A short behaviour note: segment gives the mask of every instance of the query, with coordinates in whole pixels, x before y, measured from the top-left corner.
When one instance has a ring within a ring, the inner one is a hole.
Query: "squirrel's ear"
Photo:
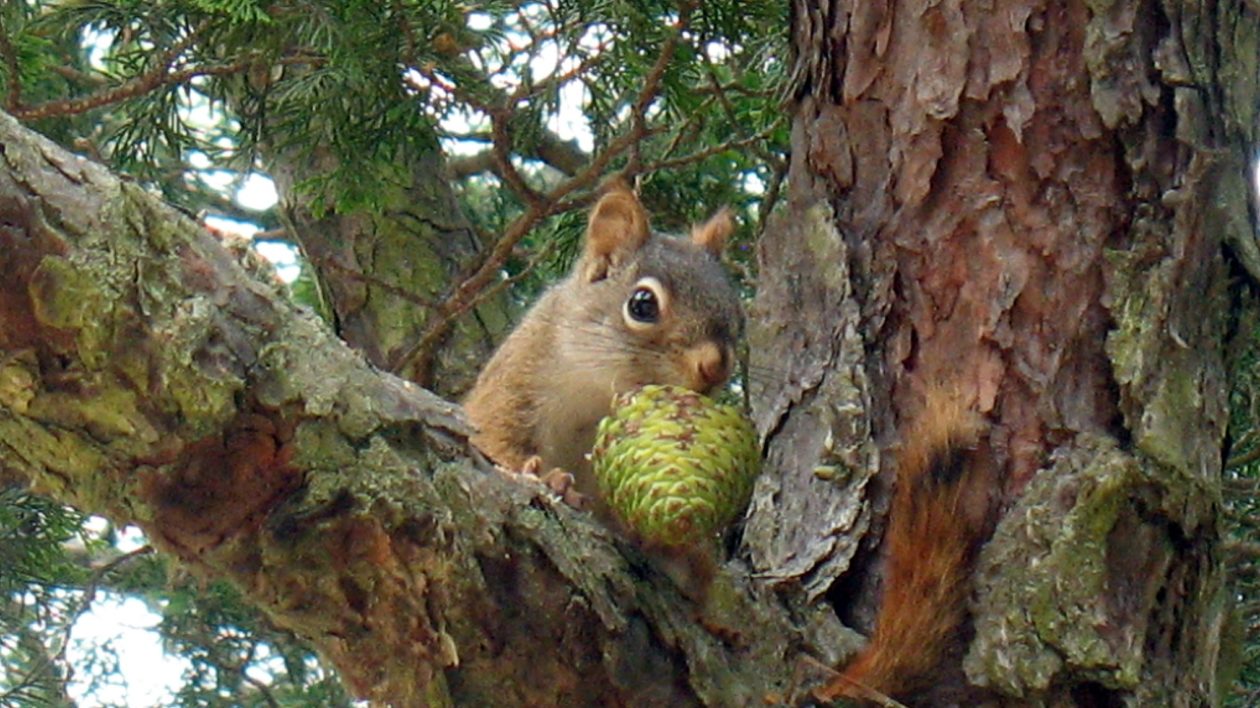
[[[595,282],[606,277],[610,269],[643,246],[649,237],[648,215],[637,198],[623,182],[617,182],[597,203],[590,214],[581,269],[583,277],[589,282]]]
[[[692,232],[692,241],[715,257],[720,257],[728,238],[735,228],[729,209],[724,207],[716,214],[704,223],[693,227]]]

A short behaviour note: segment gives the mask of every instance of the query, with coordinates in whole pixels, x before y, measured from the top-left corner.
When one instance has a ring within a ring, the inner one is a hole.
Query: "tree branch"
[[[1225,469],[1230,470],[1239,468],[1254,462],[1260,459],[1260,444],[1245,452],[1232,456],[1225,461]]]
[[[575,175],[590,161],[590,155],[585,152],[572,140],[564,140],[551,131],[546,130],[535,144],[522,147],[522,156],[537,159],[570,178]],[[452,159],[448,163],[448,168],[454,178],[459,179],[478,173],[491,172],[499,176],[493,151],[487,150],[476,154]],[[466,140],[477,139],[473,136],[461,136]],[[490,136],[485,136],[486,143],[491,141]]]
[[[82,595],[75,600],[69,600],[70,610],[67,617],[62,618],[64,625],[60,631],[60,641],[55,652],[41,652],[37,661],[25,670],[22,677],[14,681],[9,681],[11,688],[0,695],[0,703],[16,698],[25,688],[38,682],[39,678],[55,664],[63,662],[70,643],[70,636],[75,626],[75,621],[90,609],[101,585],[109,574],[138,557],[150,554],[154,551],[151,546],[146,545],[129,552],[121,554],[93,569],[82,591]]]
[[[142,95],[162,86],[179,84],[199,76],[226,75],[243,72],[250,64],[247,60],[232,63],[195,67],[167,73],[167,65],[159,66],[149,73],[111,89],[105,90],[83,97],[52,101],[35,106],[12,111],[14,116],[24,121],[31,121],[49,117],[75,115]]]

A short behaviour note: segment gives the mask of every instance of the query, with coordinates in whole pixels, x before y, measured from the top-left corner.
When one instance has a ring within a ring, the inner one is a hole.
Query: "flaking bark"
[[[788,208],[768,225],[761,247],[762,278],[751,326],[754,405],[769,457],[745,535],[755,570],[789,590],[801,583],[806,601],[824,596],[857,625],[868,627],[881,598],[879,540],[899,448],[925,391],[941,384],[960,392],[987,421],[979,452],[997,471],[991,502],[1004,518],[982,556],[972,608],[978,637],[957,652],[976,691],[970,699],[1061,704],[1082,700],[1134,700],[1141,704],[1195,705],[1220,700],[1214,665],[1226,612],[1217,515],[1226,408],[1223,353],[1229,303],[1225,246],[1255,276],[1255,217],[1246,179],[1256,123],[1256,19],[1242,3],[1068,2],[827,3],[799,0],[793,3],[795,113]]]

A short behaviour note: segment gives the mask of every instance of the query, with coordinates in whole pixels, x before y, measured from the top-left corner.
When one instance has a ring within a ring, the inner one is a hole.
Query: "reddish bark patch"
[[[15,191],[0,190],[0,273],[4,274],[0,281],[0,350],[11,351],[48,343],[63,347],[70,346],[74,338],[67,333],[45,332],[36,319],[28,290],[34,273],[45,255],[52,254],[60,256],[66,253],[66,245],[47,225],[32,202]]]
[[[256,414],[243,416],[225,428],[226,432],[209,436],[184,448],[173,463],[161,469],[149,467],[139,471],[141,495],[153,506],[153,528],[175,551],[186,557],[195,556],[218,545],[232,535],[256,530],[274,507],[295,490],[301,483],[300,471],[290,465],[291,449],[288,443],[292,430],[291,424]]]
[[[341,675],[354,693],[401,705],[422,705],[428,702],[420,693],[434,681],[434,668],[456,666],[460,659],[453,641],[436,626],[428,605],[442,589],[432,578],[443,571],[443,561],[431,555],[417,561],[426,554],[404,534],[395,535],[396,530],[364,508],[345,507],[309,526],[312,536],[302,543],[311,554],[305,573],[298,573],[284,591],[284,601],[301,608],[323,628],[315,638],[317,644],[341,669]],[[410,677],[403,687],[396,684],[397,676]]]

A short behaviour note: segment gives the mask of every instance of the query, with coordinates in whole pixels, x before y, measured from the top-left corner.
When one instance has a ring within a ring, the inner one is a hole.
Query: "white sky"
[[[83,665],[107,643],[112,644],[119,663],[119,672],[125,680],[125,686],[105,685],[89,695],[86,675],[71,679],[67,692],[83,708],[103,705],[150,706],[171,705],[173,692],[181,685],[180,675],[190,665],[185,659],[165,652],[156,628],[161,619],[141,600],[101,592],[90,611],[78,619],[73,628],[66,657],[72,666]]]

